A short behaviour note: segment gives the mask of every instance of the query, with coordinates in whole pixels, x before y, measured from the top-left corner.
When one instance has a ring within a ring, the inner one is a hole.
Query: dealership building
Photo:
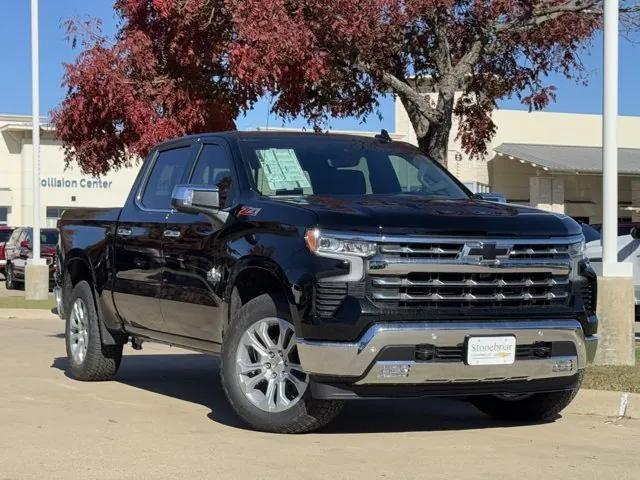
[[[472,159],[465,154],[455,136],[456,124],[450,140],[447,168],[462,181],[476,192],[494,191],[504,194],[509,202],[529,205],[566,214],[591,223],[602,223],[602,207],[601,116],[594,115],[497,110],[492,114],[498,129],[485,159]],[[63,209],[77,207],[113,207],[123,205],[140,166],[117,170],[99,178],[83,175],[75,164],[66,167],[60,142],[55,139],[53,127],[45,124],[41,134],[41,197],[40,214],[46,226],[54,226]],[[0,115],[0,224],[27,225],[32,222],[33,199],[31,117],[22,115]],[[619,216],[622,221],[640,221],[640,117],[619,117]],[[397,101],[395,111],[395,130],[391,138],[416,143],[416,137],[404,108]],[[352,132],[364,135],[372,135],[378,132]]]
[[[74,164],[66,168],[61,144],[56,138],[52,127],[45,123],[41,133],[41,147],[40,216],[43,221],[43,226],[55,226],[57,220],[64,208],[77,207],[106,207],[119,206],[123,204],[137,173],[137,168],[121,169],[99,178],[83,175]],[[31,224],[33,217],[33,182],[31,116],[18,115],[0,115],[0,224],[7,224],[15,226]]]

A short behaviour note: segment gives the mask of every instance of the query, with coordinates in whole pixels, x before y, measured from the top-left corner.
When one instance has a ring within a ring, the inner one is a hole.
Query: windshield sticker
[[[257,150],[257,155],[263,169],[269,188],[274,191],[285,190],[297,190],[312,187],[307,178],[293,149],[283,149],[271,148],[269,149]]]

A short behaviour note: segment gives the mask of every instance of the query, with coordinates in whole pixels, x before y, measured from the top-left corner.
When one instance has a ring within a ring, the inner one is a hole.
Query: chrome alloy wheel
[[[69,342],[72,358],[78,364],[82,364],[86,358],[89,336],[88,330],[89,326],[88,311],[83,299],[77,298],[73,304],[70,314],[69,321]]]
[[[294,406],[302,397],[308,386],[309,380],[308,376],[302,369],[298,355],[294,329],[292,324],[285,320],[277,318],[266,318],[256,322],[245,331],[242,336],[236,352],[236,371],[241,389],[249,401],[261,410],[272,413],[284,411]]]

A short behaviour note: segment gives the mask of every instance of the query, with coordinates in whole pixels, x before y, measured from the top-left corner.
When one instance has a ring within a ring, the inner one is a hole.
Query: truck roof
[[[234,131],[210,132],[188,135],[167,140],[159,144],[157,147],[165,146],[188,139],[204,138],[211,137],[224,137],[237,140],[246,139],[275,138],[295,138],[306,137],[310,138],[335,137],[350,139],[356,139],[365,142],[373,142],[380,141],[375,137],[366,135],[362,135],[343,133],[321,132],[311,132],[289,131],[281,130],[279,131]],[[394,143],[409,145],[404,142],[400,142],[394,141]]]

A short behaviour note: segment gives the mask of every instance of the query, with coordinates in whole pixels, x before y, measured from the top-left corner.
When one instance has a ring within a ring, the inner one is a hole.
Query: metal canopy
[[[602,147],[569,146],[536,144],[504,143],[494,149],[499,154],[510,156],[542,167],[546,167],[549,171],[602,173]],[[640,174],[640,149],[632,148],[619,148],[618,153],[619,163],[618,174]]]

